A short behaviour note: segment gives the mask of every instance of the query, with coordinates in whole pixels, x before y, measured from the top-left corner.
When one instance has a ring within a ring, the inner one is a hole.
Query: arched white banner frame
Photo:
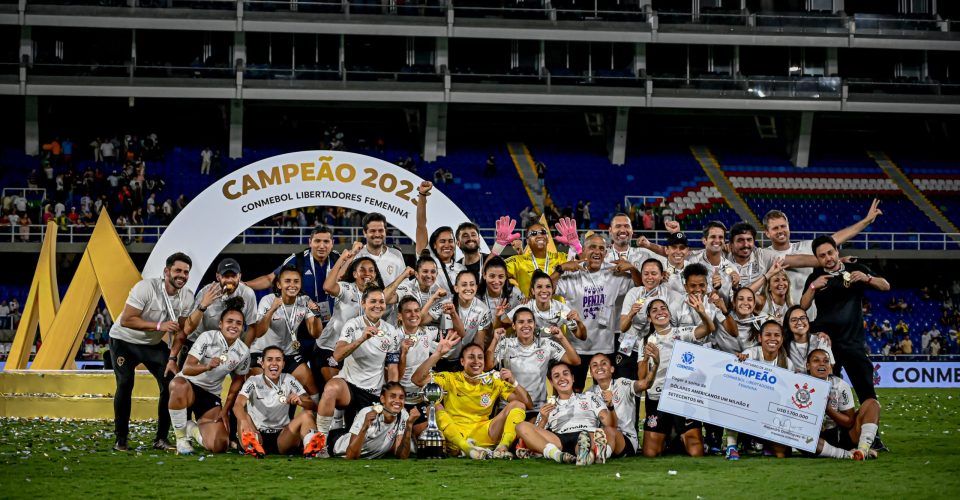
[[[245,230],[262,220],[284,211],[310,206],[334,206],[357,210],[364,213],[379,212],[385,215],[389,224],[411,239],[415,239],[417,187],[423,179],[391,163],[365,155],[336,151],[301,151],[267,158],[238,169],[215,182],[192,200],[163,233],[150,255],[142,273],[143,277],[161,277],[166,258],[176,252],[183,252],[192,258],[193,265],[188,286],[196,291],[203,275],[224,248]],[[435,188],[428,202],[428,232],[442,226],[456,227],[469,219],[451,200]],[[487,244],[481,240],[481,251],[488,252]]]

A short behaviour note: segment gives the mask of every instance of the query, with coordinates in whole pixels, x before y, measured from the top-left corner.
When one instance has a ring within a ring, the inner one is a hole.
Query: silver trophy
[[[437,424],[436,417],[436,403],[442,399],[444,392],[440,385],[431,380],[421,391],[421,395],[426,402],[427,418],[428,425],[420,435],[417,441],[417,452],[419,458],[445,458],[445,440]]]

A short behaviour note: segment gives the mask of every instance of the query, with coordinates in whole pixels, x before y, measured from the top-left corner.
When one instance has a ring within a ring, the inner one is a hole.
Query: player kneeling
[[[229,431],[229,411],[241,388],[250,367],[249,348],[239,339],[244,329],[243,298],[236,297],[227,300],[227,305],[220,317],[219,331],[211,330],[202,333],[191,348],[182,370],[169,384],[170,397],[168,407],[176,438],[177,454],[190,455],[194,450],[191,439],[211,452],[219,453],[227,450]],[[226,405],[222,405],[220,397],[224,380],[229,374],[231,379]],[[198,417],[196,422],[187,420],[187,408]]]
[[[559,362],[551,367],[549,375],[555,394],[541,409],[535,424],[524,422],[517,424],[517,434],[523,441],[527,450],[543,454],[547,458],[563,463],[574,463],[578,465],[589,465],[595,462],[603,463],[614,453],[608,443],[622,443],[623,439],[601,397],[596,392],[573,393],[573,374],[566,363]],[[526,455],[522,448],[517,449],[518,456]]]
[[[245,453],[258,457],[270,454],[290,455],[302,450],[304,457],[314,457],[325,445],[325,437],[316,431],[315,414],[316,404],[308,397],[308,393],[292,374],[284,373],[284,350],[277,346],[269,346],[262,350],[262,374],[252,376],[245,382],[233,407],[238,423],[238,433]],[[291,420],[289,413],[291,405],[301,406],[304,410]]]
[[[330,442],[327,447],[330,456],[341,456],[349,460],[360,458],[375,459],[391,454],[400,459],[405,459],[409,457],[413,425],[421,414],[415,407],[409,413],[404,408],[406,394],[402,384],[392,381],[385,384],[380,397],[380,402],[360,410],[354,420],[349,432],[345,429],[331,430],[329,437]]]
[[[817,454],[822,457],[861,460],[877,458],[877,452],[870,448],[876,436],[880,414],[880,406],[876,399],[868,399],[863,402],[858,410],[854,409],[852,389],[842,378],[833,375],[829,352],[821,349],[814,349],[807,357],[807,370],[810,375],[831,382],[831,387],[823,427],[817,449]]]

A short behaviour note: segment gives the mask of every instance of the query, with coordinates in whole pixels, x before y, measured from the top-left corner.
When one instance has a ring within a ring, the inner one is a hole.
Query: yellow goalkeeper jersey
[[[476,424],[490,419],[492,411],[499,399],[507,400],[515,388],[498,378],[492,378],[488,385],[478,381],[476,384],[468,382],[463,372],[442,372],[434,373],[433,380],[442,387],[446,394],[442,400],[442,404],[446,412],[457,425]]]

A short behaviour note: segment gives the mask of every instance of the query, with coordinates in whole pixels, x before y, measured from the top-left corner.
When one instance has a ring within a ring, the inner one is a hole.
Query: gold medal
[[[384,408],[382,404],[380,403],[374,403],[376,404],[372,405],[372,410],[379,415],[383,412]]]
[[[406,339],[411,341],[412,342],[416,343],[419,337],[418,336],[415,332],[414,334],[410,334],[406,335]]]
[[[549,397],[547,403],[556,406],[558,403],[558,399],[556,395]]]
[[[291,344],[291,347],[295,350],[299,351],[301,344],[298,340],[293,340]]]
[[[733,274],[734,273],[734,269],[730,266],[726,266],[723,268],[723,272],[727,275],[729,276]]]
[[[546,326],[540,328],[540,335],[543,336],[549,337],[551,335],[551,331],[550,327]]]
[[[229,283],[222,287],[223,293],[224,295],[228,295],[232,293],[236,288],[235,284]]]
[[[286,396],[282,395],[279,395],[278,398],[278,402],[279,400],[280,404],[287,404],[287,400]]]
[[[383,330],[377,330],[376,335],[378,337],[383,337],[385,334]]]
[[[852,277],[850,273],[845,271],[844,270],[841,274],[843,281],[843,282],[844,287],[850,287],[852,283]]]
[[[640,299],[639,297],[635,303],[641,306],[645,305],[646,299],[642,297]]]
[[[220,359],[221,363],[226,363],[228,359],[228,355],[225,353],[224,353],[219,356],[219,361]]]
[[[674,266],[670,265],[669,264],[666,271],[668,275],[672,275],[675,274],[676,270],[676,269]]]

